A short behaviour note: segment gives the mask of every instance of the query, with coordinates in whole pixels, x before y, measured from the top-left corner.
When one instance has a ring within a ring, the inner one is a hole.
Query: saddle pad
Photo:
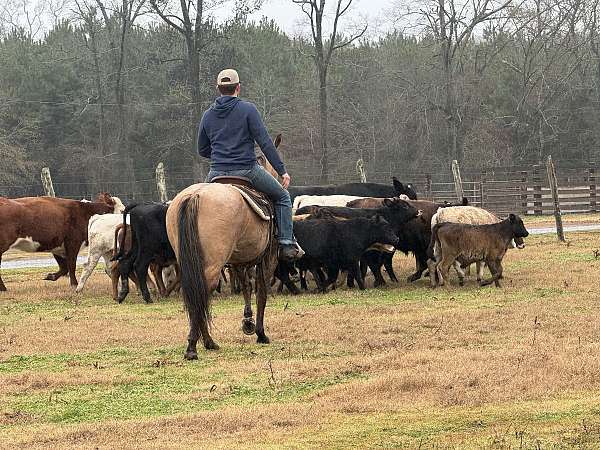
[[[240,185],[235,185],[231,184],[230,186],[240,192],[242,196],[253,210],[262,220],[269,221],[273,218],[273,210],[271,202],[261,193],[250,188]]]

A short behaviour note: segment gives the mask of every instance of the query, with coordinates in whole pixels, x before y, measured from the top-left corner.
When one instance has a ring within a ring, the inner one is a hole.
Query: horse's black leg
[[[256,302],[257,306],[256,327],[257,343],[267,344],[271,342],[264,332],[264,315],[267,299],[266,281],[264,272],[266,263],[263,261],[257,266],[256,287]]]
[[[198,323],[190,319],[189,323],[190,325],[190,330],[188,336],[188,345],[185,353],[184,358],[188,360],[194,360],[198,359],[197,346],[197,342],[199,338],[200,331],[199,330]]]

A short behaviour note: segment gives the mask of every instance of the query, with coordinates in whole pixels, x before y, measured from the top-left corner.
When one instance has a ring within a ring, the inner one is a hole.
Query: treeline
[[[449,167],[450,160],[459,159],[463,167],[506,166],[539,161],[549,154],[559,160],[590,161],[600,156],[600,35],[596,18],[597,2],[576,0],[554,4],[533,1],[518,4],[473,3],[473,9],[461,10],[459,4],[423,1],[416,17],[409,14],[404,22],[413,24],[410,34],[395,31],[376,39],[361,38],[334,51],[327,74],[327,147],[321,145],[320,83],[313,58],[315,42],[312,38],[293,38],[283,33],[273,21],[249,22],[242,9],[227,23],[215,23],[209,16],[196,21],[169,23],[169,11],[155,2],[125,0],[112,10],[101,2],[75,3],[69,14],[58,15],[51,28],[39,36],[26,27],[6,25],[0,27],[0,186],[28,185],[37,180],[41,166],[49,166],[55,178],[63,182],[111,188],[110,183],[146,181],[158,161],[163,161],[169,172],[185,181],[203,179],[207,164],[195,155],[195,133],[199,117],[215,98],[215,74],[224,67],[237,67],[242,78],[242,96],[256,103],[272,133],[284,133],[283,154],[296,183],[332,182],[353,172],[357,159],[362,158],[369,180],[377,179],[378,174],[430,172]],[[323,152],[327,152],[327,165],[323,167]]]

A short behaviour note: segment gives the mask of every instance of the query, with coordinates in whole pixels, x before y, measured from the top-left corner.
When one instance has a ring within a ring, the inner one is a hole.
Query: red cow
[[[48,274],[45,279],[53,281],[68,273],[70,277],[71,286],[77,286],[77,281],[75,273],[77,255],[82,245],[87,239],[88,221],[92,215],[123,211],[123,205],[117,197],[112,197],[106,193],[100,193],[95,202],[87,202],[51,197],[29,197],[14,199],[0,198],[0,264],[2,254],[11,248],[29,252],[52,252],[59,266],[58,272]],[[0,276],[0,291],[7,290]]]

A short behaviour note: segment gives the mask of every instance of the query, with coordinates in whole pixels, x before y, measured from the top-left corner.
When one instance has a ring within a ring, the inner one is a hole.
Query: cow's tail
[[[116,261],[122,259],[124,256],[124,245],[126,237],[127,227],[127,216],[131,210],[137,206],[137,203],[131,203],[126,206],[122,213],[123,217],[123,232],[121,241],[119,246],[117,242],[119,229],[120,228],[116,227],[114,241],[113,246],[113,250],[118,248],[118,252],[114,253],[110,261]]]
[[[438,241],[438,231],[441,225],[442,224],[435,224],[432,229],[430,241],[427,251],[427,255],[428,259],[436,260],[435,259],[434,250],[436,242]]]
[[[205,276],[205,265],[203,248],[199,240],[198,229],[198,212],[200,199],[196,194],[182,201],[178,213],[178,261],[181,271],[181,288],[184,301],[191,323],[196,323],[201,326],[210,324],[210,311],[209,292]]]

